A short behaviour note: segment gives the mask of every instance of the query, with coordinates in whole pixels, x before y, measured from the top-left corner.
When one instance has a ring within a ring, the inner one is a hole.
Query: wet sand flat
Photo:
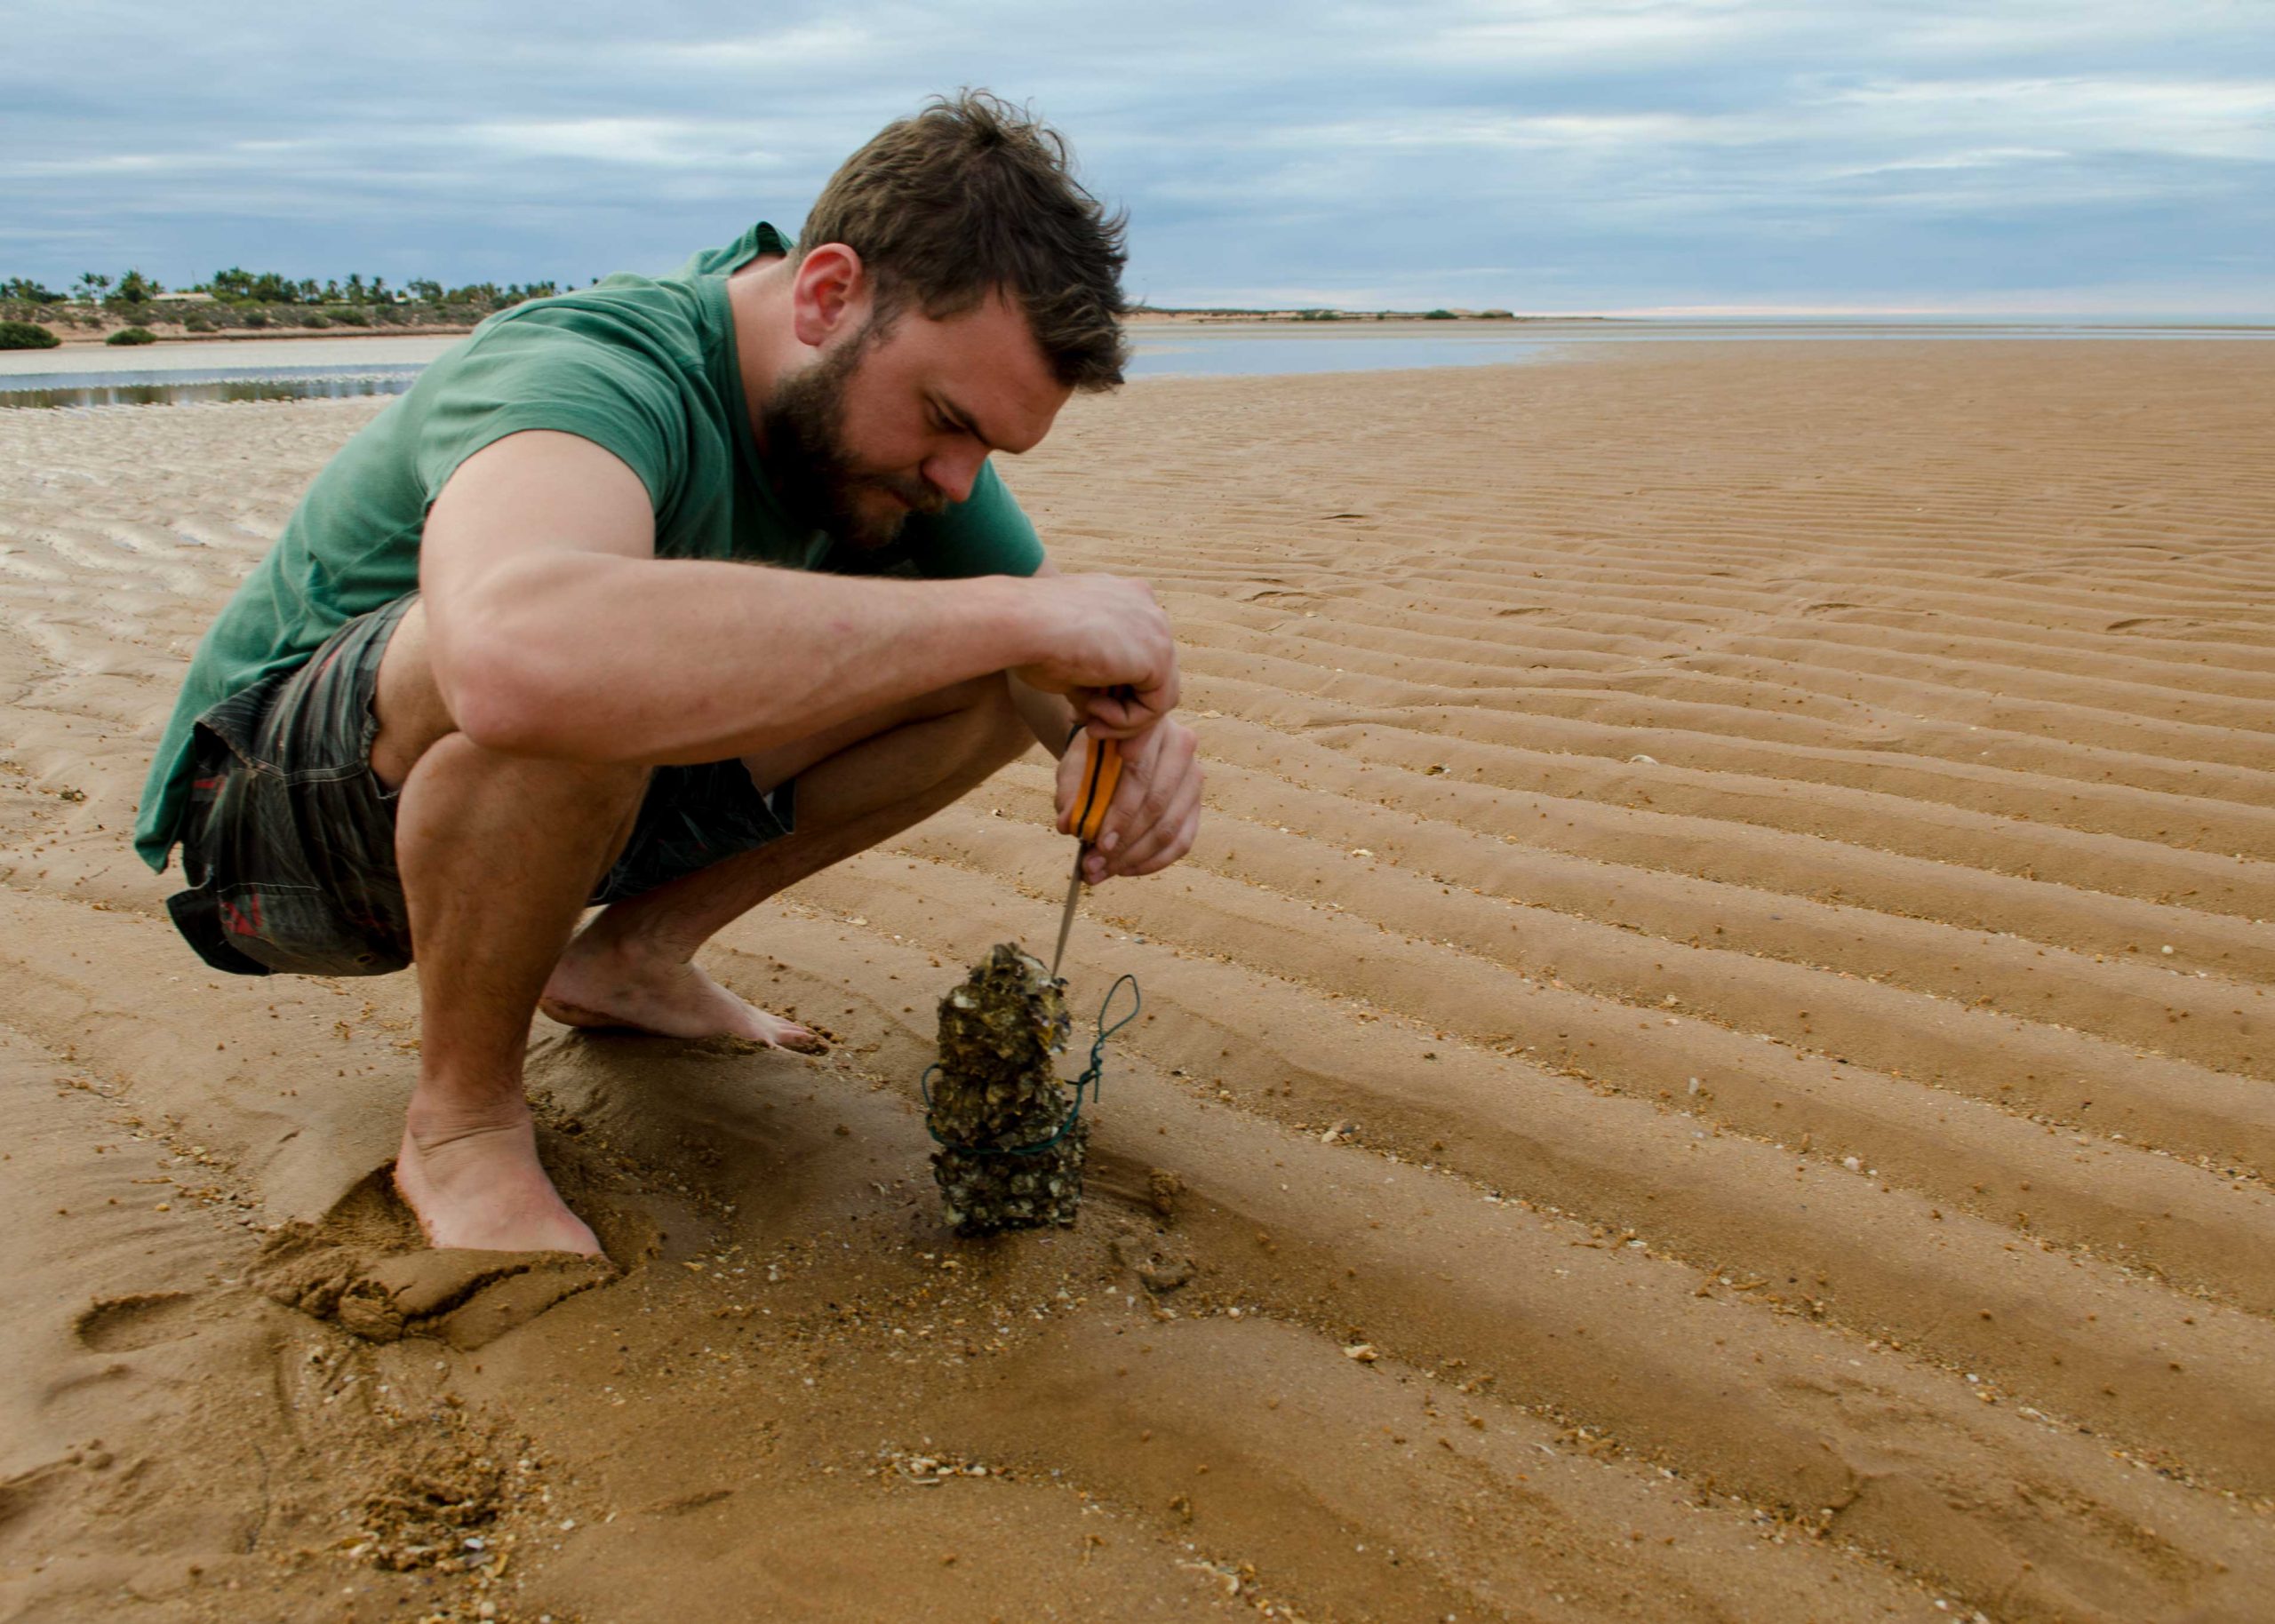
[[[126,838],[149,748],[198,633],[370,401],[0,413],[0,1211],[12,1236],[0,1347],[0,1619],[416,1619],[2255,1620],[2275,1581],[2275,383],[2253,344],[2003,342],[1597,345],[1521,367],[1146,383],[1071,406],[1049,444],[1005,469],[1064,567],[1144,574],[1176,615],[1210,779],[1203,840],[1179,869],[1095,893],[1067,950],[1078,1038],[1117,975],[1139,978],[1145,1011],[1109,1046],[1082,1219],[1073,1230],[963,1243],[941,1230],[917,1091],[939,999],[995,941],[1049,950],[1066,866],[1039,751],[958,808],[759,909],[706,951],[738,991],[830,1034],[826,1058],[534,1028],[530,1070],[550,1163],[618,1266],[419,1251],[382,1176],[418,1059],[411,983],[212,975],[177,940]]]

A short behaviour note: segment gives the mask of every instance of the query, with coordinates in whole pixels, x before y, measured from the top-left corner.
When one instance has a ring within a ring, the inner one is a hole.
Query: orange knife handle
[[[1121,774],[1122,756],[1119,741],[1085,736],[1086,760],[1073,832],[1085,846],[1094,842],[1101,831]]]

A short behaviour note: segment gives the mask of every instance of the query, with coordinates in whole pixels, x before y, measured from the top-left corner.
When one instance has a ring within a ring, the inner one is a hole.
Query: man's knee
[[[379,667],[373,706],[379,727],[370,752],[372,770],[390,791],[399,791],[420,759],[440,740],[456,731],[456,724],[430,667],[424,608],[415,601],[406,609],[390,635]]]
[[[971,760],[986,774],[991,774],[1019,758],[1035,744],[1035,736],[1011,698],[1007,680],[1002,674],[992,674],[959,686],[969,690],[964,709],[972,725]]]
[[[958,793],[975,786],[1022,756],[1037,741],[1012,701],[1005,678],[993,673],[952,686],[931,696],[952,732],[934,757],[934,783],[961,784]]]
[[[582,871],[577,883],[595,888],[622,856],[633,839],[651,774],[648,768],[625,763],[587,763],[505,755],[482,747],[454,730],[432,742],[416,765],[415,779],[405,789],[397,824],[397,856],[406,888],[439,871],[449,872],[467,848],[491,845],[493,861],[514,853],[541,865],[557,862]]]
[[[483,811],[526,804],[534,812],[541,808],[554,818],[579,826],[627,832],[654,770],[649,767],[624,762],[588,762],[508,754],[486,748],[453,728],[430,743],[419,759],[417,799],[429,801],[443,792],[455,797],[480,794]]]
[[[415,601],[405,610],[390,636],[379,666],[373,705],[378,724],[370,755],[371,768],[388,790],[400,792],[419,762],[440,746],[453,759],[435,763],[453,776],[469,773],[492,776],[507,768],[523,792],[540,799],[564,798],[581,804],[609,826],[608,862],[612,864],[630,840],[651,768],[624,763],[578,763],[499,757],[460,734],[431,668],[423,606]]]

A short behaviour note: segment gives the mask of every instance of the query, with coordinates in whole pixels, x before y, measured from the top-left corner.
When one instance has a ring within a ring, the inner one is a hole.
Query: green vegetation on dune
[[[411,278],[399,285],[358,273],[324,282],[230,266],[190,289],[170,292],[159,281],[133,267],[116,275],[84,271],[64,293],[27,276],[0,278],[0,320],[45,330],[73,328],[92,335],[120,322],[201,336],[283,330],[381,329],[408,331],[468,328],[497,311],[567,291],[552,280],[500,285],[488,281],[451,287],[431,278]],[[1476,322],[1519,320],[1507,309],[1353,310],[1319,306],[1263,308],[1153,306],[1140,301],[1131,314],[1218,320],[1321,322],[1412,320]]]
[[[383,276],[364,277],[359,273],[320,284],[313,279],[295,280],[273,272],[250,273],[238,267],[216,272],[208,283],[192,291],[223,304],[365,307],[479,307],[485,313],[562,291],[559,283],[550,281],[500,285],[487,282],[451,288],[433,279],[413,278],[399,289],[390,289]]]
[[[54,347],[61,341],[47,328],[27,322],[13,320],[0,320],[0,349],[31,349]]]
[[[385,277],[352,274],[344,280],[318,281],[230,267],[195,288],[170,292],[162,283],[135,268],[115,276],[94,271],[82,273],[66,293],[28,277],[0,277],[0,320],[56,338],[55,329],[97,330],[124,319],[140,328],[174,325],[188,335],[281,329],[467,328],[494,312],[563,291],[551,280],[504,285],[485,282],[452,287],[422,277],[392,288]],[[45,347],[36,340],[19,339],[8,347]]]

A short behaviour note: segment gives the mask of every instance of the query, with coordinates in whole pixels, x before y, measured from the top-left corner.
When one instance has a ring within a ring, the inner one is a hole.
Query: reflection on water
[[[224,369],[206,373],[73,374],[38,377],[37,386],[0,388],[0,407],[66,408],[348,398],[399,394],[410,389],[423,368],[419,365],[375,368],[352,374],[281,369],[258,375]]]

